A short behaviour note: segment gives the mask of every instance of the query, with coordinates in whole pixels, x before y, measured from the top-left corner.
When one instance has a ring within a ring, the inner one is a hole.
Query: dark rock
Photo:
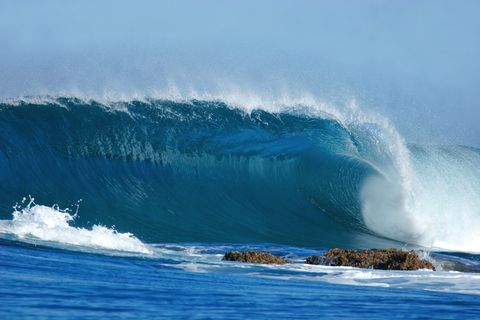
[[[335,265],[333,260],[334,260],[333,258],[324,256],[311,256],[305,259],[307,260],[305,261],[307,264],[318,265],[324,265],[328,266]]]
[[[335,266],[348,266],[360,268],[368,268],[390,270],[407,270],[430,269],[435,270],[434,266],[429,261],[420,259],[418,255],[413,251],[404,251],[392,248],[380,250],[376,249],[370,250],[331,249],[326,252],[324,256],[311,256],[306,259],[306,264],[317,264]]]
[[[235,251],[226,252],[223,258],[224,261],[234,261],[251,263],[268,264],[284,264],[288,262],[281,257],[276,256],[266,252],[250,251],[239,252]]]

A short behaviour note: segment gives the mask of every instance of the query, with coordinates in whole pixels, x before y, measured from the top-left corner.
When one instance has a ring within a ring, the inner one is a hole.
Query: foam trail
[[[0,235],[12,237],[27,242],[54,243],[58,246],[77,246],[84,249],[121,251],[133,253],[150,254],[153,252],[147,245],[143,243],[131,233],[121,233],[113,229],[99,225],[95,225],[90,229],[74,227],[69,224],[76,218],[66,211],[53,207],[35,204],[32,199],[28,205],[22,209],[15,207],[12,220],[0,220]]]

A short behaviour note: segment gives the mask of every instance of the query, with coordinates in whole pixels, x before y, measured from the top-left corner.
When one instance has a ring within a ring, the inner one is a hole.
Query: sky
[[[391,120],[408,141],[420,143],[461,144],[480,147],[480,9],[480,1],[399,1],[368,0],[304,1],[259,0],[233,1],[140,1],[0,0],[0,97],[54,94],[71,92],[90,97],[100,93],[124,94],[138,93],[146,95],[171,86],[205,92],[221,92],[236,88],[246,94],[282,95],[286,92],[308,92],[320,100],[339,104],[354,98],[362,108],[383,114]]]

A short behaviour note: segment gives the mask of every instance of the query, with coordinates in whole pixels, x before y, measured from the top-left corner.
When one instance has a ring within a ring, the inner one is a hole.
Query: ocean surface
[[[386,118],[361,111],[354,105],[344,108],[304,103],[274,105],[242,105],[219,99],[165,99],[151,98],[106,100],[64,96],[43,96],[0,100],[0,318],[199,318],[277,318],[281,319],[324,318],[480,318],[480,149],[457,145],[423,145],[407,143]],[[437,270],[393,271],[305,265],[304,259],[332,247],[351,248],[403,248],[416,250],[435,265]],[[263,250],[286,257],[291,263],[283,266],[247,264],[221,261],[226,250]]]

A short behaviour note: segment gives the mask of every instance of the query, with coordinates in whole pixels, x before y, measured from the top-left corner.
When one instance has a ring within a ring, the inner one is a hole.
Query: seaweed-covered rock
[[[281,257],[277,256],[271,254],[266,252],[252,251],[236,252],[238,251],[232,251],[230,252],[226,252],[223,258],[224,261],[234,261],[250,263],[269,264],[284,264],[288,262]]]
[[[435,270],[434,266],[429,261],[418,258],[420,257],[413,251],[406,251],[391,248],[391,249],[356,250],[340,249],[331,249],[326,252],[324,256],[311,256],[306,259],[306,264],[317,264],[335,266],[348,266],[362,268],[368,268],[390,270],[407,270],[430,269]]]

